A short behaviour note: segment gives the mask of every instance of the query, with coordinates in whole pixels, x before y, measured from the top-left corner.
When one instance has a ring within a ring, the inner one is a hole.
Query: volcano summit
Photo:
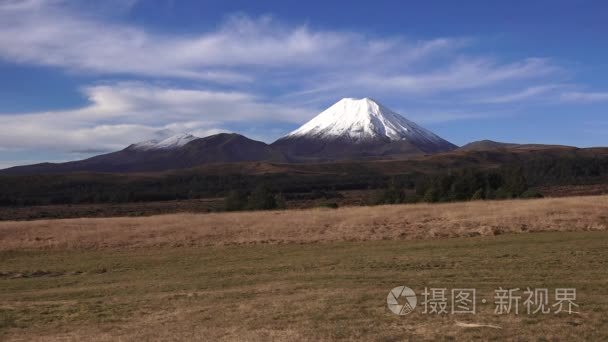
[[[370,98],[357,99],[346,98],[339,101],[297,129],[272,144],[276,148],[294,160],[319,159],[335,159],[370,158],[386,156],[403,156],[443,152],[454,150],[457,146],[447,141]]]

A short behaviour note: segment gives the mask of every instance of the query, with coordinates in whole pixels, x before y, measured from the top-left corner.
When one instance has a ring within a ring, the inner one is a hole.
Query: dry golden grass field
[[[83,249],[198,246],[241,244],[322,243],[341,241],[400,240],[413,240],[455,237],[492,236],[509,233],[557,231],[608,231],[608,196],[578,197],[532,200],[492,201],[479,201],[443,204],[428,204],[398,205],[328,209],[322,208],[284,211],[162,215],[146,217],[65,219],[12,222],[0,222],[0,250],[29,249]]]
[[[280,340],[532,340],[537,341],[608,340],[608,196],[551,199],[386,206],[211,214],[181,214],[134,218],[94,218],[0,223],[0,340],[101,340],[249,340],[253,341]],[[428,315],[419,307],[407,316],[394,315],[387,309],[386,296],[394,286],[407,285],[420,294],[425,287],[477,289],[478,314]],[[577,288],[576,314],[494,314],[493,291],[499,288]]]

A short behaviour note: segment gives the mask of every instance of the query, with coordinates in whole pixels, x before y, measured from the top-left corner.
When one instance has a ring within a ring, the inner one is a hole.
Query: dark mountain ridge
[[[253,140],[238,134],[221,133],[207,137],[195,139],[180,147],[167,149],[151,149],[145,150],[137,148],[135,144],[131,145],[123,150],[97,156],[83,160],[63,163],[45,163],[8,168],[0,171],[3,174],[27,174],[87,172],[121,173],[126,172],[152,172],[190,168],[209,163],[225,163],[255,161],[287,162],[287,160],[283,154],[262,142]]]

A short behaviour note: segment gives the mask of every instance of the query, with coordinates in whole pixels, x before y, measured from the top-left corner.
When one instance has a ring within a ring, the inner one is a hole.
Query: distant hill
[[[189,168],[212,163],[227,163],[252,161],[263,162],[329,162],[345,160],[399,159],[454,150],[458,147],[369,98],[358,99],[344,98],[296,130],[270,145],[235,134],[222,134],[201,138],[185,133],[135,143],[120,151],[97,156],[88,159],[63,163],[44,163],[14,167],[0,171],[0,174],[52,174],[78,172],[122,173],[127,172],[155,172]]]
[[[269,145],[238,134],[222,133],[202,138],[186,133],[169,135],[167,131],[157,139],[134,143],[122,150],[97,156],[83,160],[60,163],[43,163],[16,167],[0,170],[0,174],[20,175],[43,174],[64,174],[78,172],[117,173],[145,173],[202,167],[210,164],[251,162],[270,163],[319,163],[350,162],[361,165],[363,161],[382,160],[413,160],[426,156],[462,162],[456,155],[468,152],[480,152],[497,151],[520,152],[543,150],[566,150],[577,149],[570,146],[506,143],[487,140],[477,141],[458,147],[370,98],[357,99],[345,97],[297,129]],[[494,156],[485,156],[484,164],[506,162],[510,155],[503,154]]]
[[[171,137],[160,142],[150,141],[134,144],[120,151],[97,156],[85,160],[62,163],[45,163],[14,167],[0,171],[1,174],[52,174],[78,172],[106,172],[110,173],[131,172],[153,172],[189,168],[208,163],[225,163],[254,161],[285,162],[286,159],[281,152],[275,150],[263,142],[253,140],[238,134],[222,133],[203,138],[188,136]]]
[[[486,151],[455,151],[421,156],[400,160],[347,161],[314,163],[298,163],[246,161],[242,162],[204,163],[192,168],[153,172],[108,173],[90,172],[59,172],[33,175],[26,172],[16,172],[12,175],[0,175],[0,206],[14,206],[51,204],[142,202],[166,200],[222,197],[234,189],[252,191],[260,184],[270,186],[275,192],[283,194],[286,199],[332,196],[336,191],[356,190],[366,192],[370,196],[374,196],[372,189],[381,189],[392,183],[400,184],[415,192],[419,184],[425,185],[427,177],[435,175],[461,174],[468,170],[491,173],[512,170],[523,170],[528,187],[543,187],[602,184],[608,184],[608,148],[575,149],[562,147],[551,149],[502,149]],[[223,157],[227,148],[244,138],[237,136],[225,135],[199,142],[206,146],[205,151],[219,151]],[[211,153],[209,158],[217,160]],[[194,150],[201,147],[193,146]]]
[[[519,144],[509,143],[498,142],[490,140],[482,140],[478,141],[475,141],[467,144],[459,148],[458,150],[465,151],[477,151],[492,150],[510,148],[519,146]]]
[[[509,150],[531,150],[554,149],[576,149],[576,147],[561,145],[533,144],[522,144],[510,143],[498,142],[490,140],[481,140],[479,141],[471,142],[457,149],[459,151],[479,151],[502,150],[500,149]]]

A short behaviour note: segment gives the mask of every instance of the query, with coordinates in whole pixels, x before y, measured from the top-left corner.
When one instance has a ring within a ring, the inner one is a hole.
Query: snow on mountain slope
[[[274,142],[271,146],[279,150],[293,161],[362,159],[385,158],[401,158],[417,155],[444,152],[453,150],[458,147],[373,100],[369,98],[358,99],[346,98],[336,103],[299,128]]]
[[[136,143],[130,146],[130,149],[138,150],[142,151],[157,150],[168,150],[178,148],[185,145],[190,142],[199,138],[190,134],[186,133],[183,133],[174,135],[162,140],[157,140],[155,139],[142,142]]]
[[[441,138],[384,106],[369,98],[358,99],[344,98],[336,103],[296,130],[288,134],[282,139],[299,138],[303,137],[327,140],[342,139],[346,138],[354,142],[366,142],[375,140],[390,141],[400,141],[405,140],[434,143],[444,142]]]

